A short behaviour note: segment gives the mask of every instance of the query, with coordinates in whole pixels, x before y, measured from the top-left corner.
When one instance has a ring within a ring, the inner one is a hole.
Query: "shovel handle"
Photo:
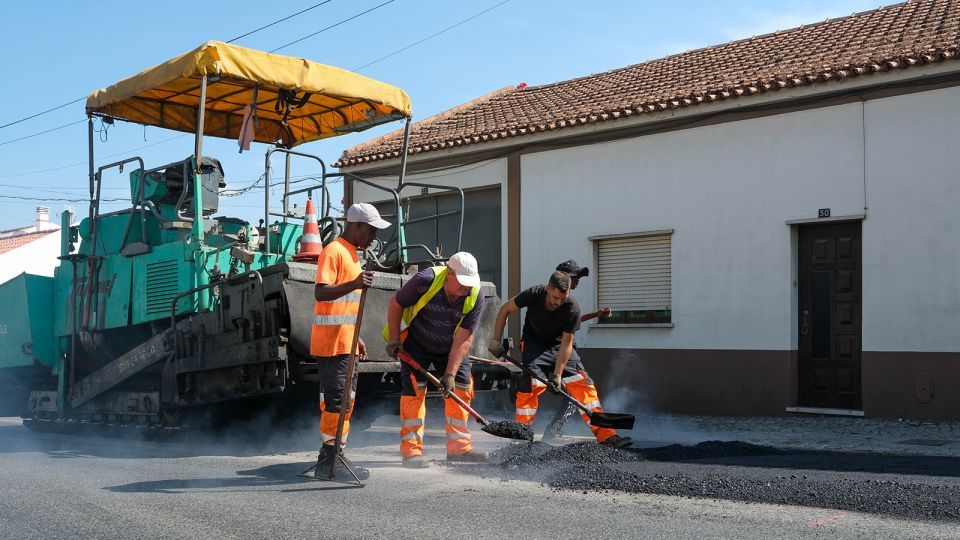
[[[396,355],[401,361],[422,375],[437,388],[442,388],[440,381],[433,375],[424,369],[405,351],[401,351]],[[486,420],[468,404],[461,398],[455,394],[451,394],[448,398],[453,400],[471,416],[477,420],[477,422],[484,426],[488,424]]]
[[[544,384],[549,386],[548,382],[530,369],[525,365],[513,358],[506,353],[502,356],[509,362],[521,369],[526,374]],[[592,416],[593,412],[564,390],[559,388],[555,392],[561,395],[589,416]]]
[[[469,355],[468,358],[473,361],[489,365],[502,366],[508,366],[512,364],[509,362],[501,361],[490,359]]]

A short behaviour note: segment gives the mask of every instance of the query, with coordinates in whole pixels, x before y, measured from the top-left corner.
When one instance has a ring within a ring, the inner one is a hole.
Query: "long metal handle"
[[[346,416],[350,413],[353,376],[355,369],[357,357],[357,352],[362,322],[363,313],[368,289],[365,285],[361,291],[355,330],[351,346],[351,351],[346,373],[345,395],[341,400],[341,407],[334,444],[334,448],[339,451],[342,438],[344,425]],[[333,473],[333,465],[336,460],[332,460],[331,469],[331,476]]]
[[[468,355],[468,358],[472,361],[478,362],[484,364],[504,367],[508,368],[513,365],[509,362],[488,359],[471,355]]]
[[[397,356],[400,360],[422,375],[437,388],[442,388],[440,381],[434,376],[420,366],[407,352],[400,351]],[[482,425],[486,425],[489,423],[483,417],[461,398],[455,394],[451,394],[449,398],[453,400]]]

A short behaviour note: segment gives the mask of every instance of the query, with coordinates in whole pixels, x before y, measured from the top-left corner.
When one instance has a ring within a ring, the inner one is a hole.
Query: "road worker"
[[[552,441],[564,439],[563,428],[567,420],[576,412],[577,408],[571,403],[565,401],[566,406],[559,409],[545,431],[543,441]],[[571,290],[576,290],[580,279],[589,275],[589,268],[581,266],[573,259],[562,262],[555,269],[569,274],[571,279]],[[582,314],[580,318],[581,323],[587,322],[594,319],[604,319],[612,315],[612,309],[607,306],[596,311]],[[576,341],[573,347],[576,351]]]
[[[503,304],[498,312],[493,333],[488,349],[496,358],[506,354],[502,339],[503,331],[508,317],[522,308],[527,308],[521,338],[521,351],[523,364],[545,380],[552,391],[564,389],[574,398],[593,412],[602,412],[597,390],[582,365],[579,356],[573,346],[575,332],[579,329],[581,315],[579,305],[570,295],[572,277],[564,271],[554,271],[546,285],[538,285],[527,289]],[[532,427],[537,411],[540,396],[548,387],[527,375],[522,374],[516,398],[516,420]],[[621,437],[612,429],[589,426],[598,443],[616,447],[630,446],[630,437]],[[589,425],[589,417],[582,413],[582,417]]]
[[[398,290],[388,307],[388,321],[384,331],[387,355],[396,359],[400,353],[410,356],[425,370],[432,366],[442,373],[440,379],[442,396],[447,397],[455,394],[469,404],[473,396],[473,381],[468,353],[472,343],[472,336],[480,321],[484,303],[476,259],[470,253],[460,252],[450,257],[446,266],[437,266],[420,271]],[[428,465],[423,456],[423,439],[427,380],[405,363],[401,363],[402,394],[400,402],[401,436],[400,450],[405,468],[423,468]],[[486,460],[486,454],[472,449],[470,432],[467,427],[468,413],[451,399],[445,402],[447,449],[447,459],[451,461],[478,462]],[[401,332],[401,320],[408,326]]]
[[[346,373],[356,328],[361,288],[371,285],[374,272],[361,270],[358,252],[368,248],[375,237],[377,230],[389,227],[390,223],[382,219],[375,207],[366,203],[358,203],[349,207],[346,213],[346,226],[342,235],[322,249],[317,261],[314,316],[311,335],[310,354],[317,358],[320,383],[320,430],[322,445],[318,458],[318,470],[324,470],[345,446],[349,429],[349,416],[352,411],[357,382],[356,371],[350,386],[350,410],[345,416],[340,450],[334,448],[335,440],[346,384]],[[366,357],[366,346],[361,339],[358,343],[358,357]],[[370,474],[359,466],[355,472],[364,478]]]

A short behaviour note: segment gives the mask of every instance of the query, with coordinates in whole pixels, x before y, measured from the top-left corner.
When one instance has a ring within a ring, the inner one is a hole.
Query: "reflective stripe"
[[[456,385],[455,383],[455,388],[467,392],[469,392],[470,388],[470,384],[461,384],[457,383]]]
[[[582,374],[578,374],[565,378],[563,378],[562,381],[564,384],[568,384],[574,382],[582,380],[584,378]]]
[[[321,432],[321,439],[323,443],[331,442],[335,440],[335,435],[331,435],[323,432]],[[341,445],[345,445],[348,437],[348,433],[344,432],[341,441]]]
[[[583,405],[587,408],[593,410],[601,407],[601,405],[599,401],[594,401]]]
[[[537,409],[525,409],[517,408],[516,410],[516,414],[518,415],[531,416],[535,415],[537,411]]]
[[[535,387],[544,387],[547,385],[543,383],[536,379],[532,379],[531,381],[531,385]]]
[[[313,323],[315,325],[325,326],[348,325],[356,325],[357,314],[352,315],[315,315]]]
[[[425,388],[427,387],[427,383],[425,382],[421,383],[417,383],[417,388]]]
[[[447,439],[470,439],[471,437],[470,433],[452,432],[446,432]]]
[[[467,428],[467,421],[455,418],[447,417],[446,420],[447,424],[464,428]]]
[[[322,243],[319,235],[310,233],[312,234],[303,234],[301,238],[301,243]]]
[[[317,302],[321,304],[328,303],[336,303],[353,302],[358,303],[360,298],[360,292],[353,291],[345,295],[335,299]]]
[[[408,419],[402,420],[402,427],[418,427],[423,425],[423,420],[418,418],[416,419]]]
[[[408,433],[401,436],[402,441],[403,440],[407,440],[414,439],[421,440],[422,438],[418,432],[417,431],[413,431]]]

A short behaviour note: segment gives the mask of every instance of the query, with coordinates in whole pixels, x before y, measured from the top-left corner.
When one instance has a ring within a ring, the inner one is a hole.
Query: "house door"
[[[800,406],[851,409],[861,408],[861,223],[857,221],[831,224],[803,226],[799,229],[799,287],[798,398]]]

